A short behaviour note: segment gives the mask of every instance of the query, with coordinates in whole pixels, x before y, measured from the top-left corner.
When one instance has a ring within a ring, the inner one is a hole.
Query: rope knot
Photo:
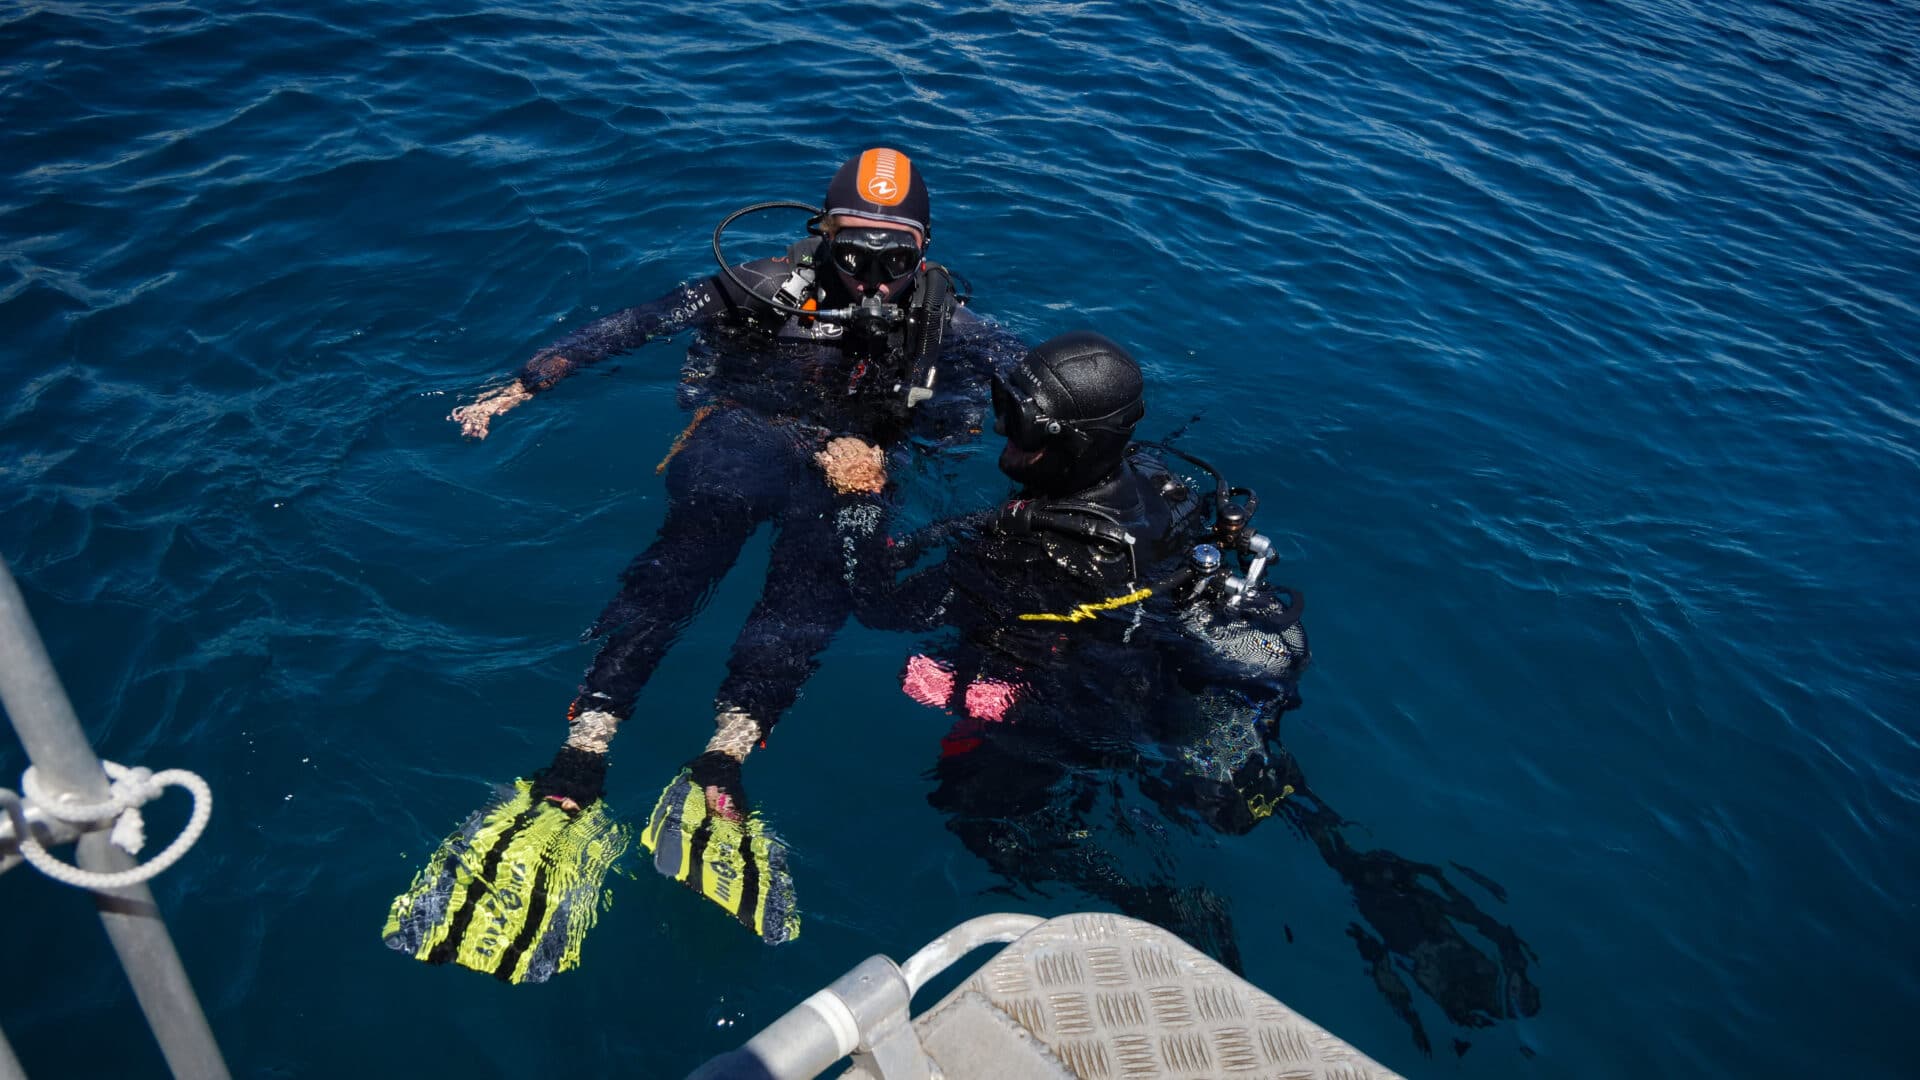
[[[68,884],[87,889],[116,889],[148,880],[176,862],[201,835],[210,817],[212,794],[204,779],[188,770],[171,769],[156,773],[144,767],[130,768],[108,761],[101,763],[110,783],[106,802],[84,803],[65,797],[51,798],[42,786],[36,769],[30,766],[20,778],[23,797],[47,817],[83,829],[113,820],[111,842],[132,856],[144,846],[144,822],[138,808],[158,797],[169,786],[181,786],[192,795],[194,806],[186,827],[165,850],[145,864],[115,874],[84,871],[54,859],[37,841],[29,829],[20,797],[0,789],[0,810],[11,818],[19,850],[26,860],[47,875]]]

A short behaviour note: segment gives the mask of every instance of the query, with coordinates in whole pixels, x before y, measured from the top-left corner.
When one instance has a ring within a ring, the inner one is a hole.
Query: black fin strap
[[[688,763],[689,777],[694,784],[702,788],[715,787],[738,799],[744,799],[744,790],[741,761],[721,751],[709,749]]]
[[[606,755],[570,747],[562,747],[549,765],[535,772],[531,779],[531,794],[536,803],[551,795],[567,798],[584,808],[603,795],[608,762]]]

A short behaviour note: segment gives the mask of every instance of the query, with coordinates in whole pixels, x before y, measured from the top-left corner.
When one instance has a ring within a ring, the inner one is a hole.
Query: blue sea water
[[[620,878],[580,970],[533,988],[411,962],[379,942],[386,906],[445,832],[503,781],[547,760],[590,647],[578,637],[664,513],[655,464],[684,421],[672,394],[682,342],[654,346],[567,383],[466,442],[444,416],[561,332],[708,271],[713,224],[749,200],[817,197],[837,162],[875,141],[908,150],[934,187],[936,254],[973,281],[977,307],[1030,340],[1089,325],[1132,346],[1149,368],[1152,435],[1196,417],[1185,442],[1258,490],[1289,581],[1307,591],[1316,662],[1285,736],[1320,794],[1374,843],[1421,862],[1472,867],[1505,891],[1475,894],[1537,954],[1538,1014],[1459,1030],[1415,991],[1434,1050],[1421,1053],[1354,951],[1355,901],[1304,840],[1276,824],[1237,838],[1184,833],[1186,872],[1231,901],[1249,978],[1408,1076],[1910,1075],[1920,986],[1917,699],[1920,587],[1920,8],[1909,2],[1724,0],[813,4],[8,3],[0,22],[0,540],[94,742],[109,759],[199,770],[218,796],[210,832],[155,889],[236,1075],[679,1075],[875,951],[899,956],[974,913],[1088,907],[1072,890],[1008,896],[925,802],[941,724],[892,684],[907,641],[850,627],[748,777],[795,850],[805,934],[773,950],[642,865]],[[26,870],[0,878],[0,1023],[32,1075],[152,1076],[163,1067],[86,902]],[[758,589],[763,537],[688,632],[619,741],[609,801],[634,818],[706,736],[727,645]],[[997,496],[985,447],[919,475],[921,500],[956,509]],[[23,756],[0,739],[0,784],[14,786]]]

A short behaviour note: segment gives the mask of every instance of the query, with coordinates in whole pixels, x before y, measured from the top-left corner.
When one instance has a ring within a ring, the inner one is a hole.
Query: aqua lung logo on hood
[[[887,150],[869,151],[869,160],[862,163],[862,189],[869,198],[881,205],[895,205],[902,197],[902,187],[898,173],[904,163],[897,153]]]

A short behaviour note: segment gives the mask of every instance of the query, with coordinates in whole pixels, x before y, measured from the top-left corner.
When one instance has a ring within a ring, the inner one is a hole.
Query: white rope
[[[180,859],[204,831],[211,814],[212,794],[209,785],[195,773],[178,768],[155,773],[145,768],[127,768],[111,761],[102,763],[111,784],[107,802],[83,804],[64,799],[53,799],[42,789],[36,770],[30,766],[22,776],[21,785],[25,801],[33,804],[47,817],[82,827],[114,819],[112,843],[133,855],[144,845],[144,824],[138,808],[172,786],[184,788],[192,795],[195,804],[186,827],[165,850],[147,862],[124,871],[109,873],[83,870],[56,859],[39,843],[29,828],[20,796],[0,788],[0,806],[12,819],[19,849],[25,860],[51,878],[76,887],[93,890],[118,888],[144,882],[164,871]]]

